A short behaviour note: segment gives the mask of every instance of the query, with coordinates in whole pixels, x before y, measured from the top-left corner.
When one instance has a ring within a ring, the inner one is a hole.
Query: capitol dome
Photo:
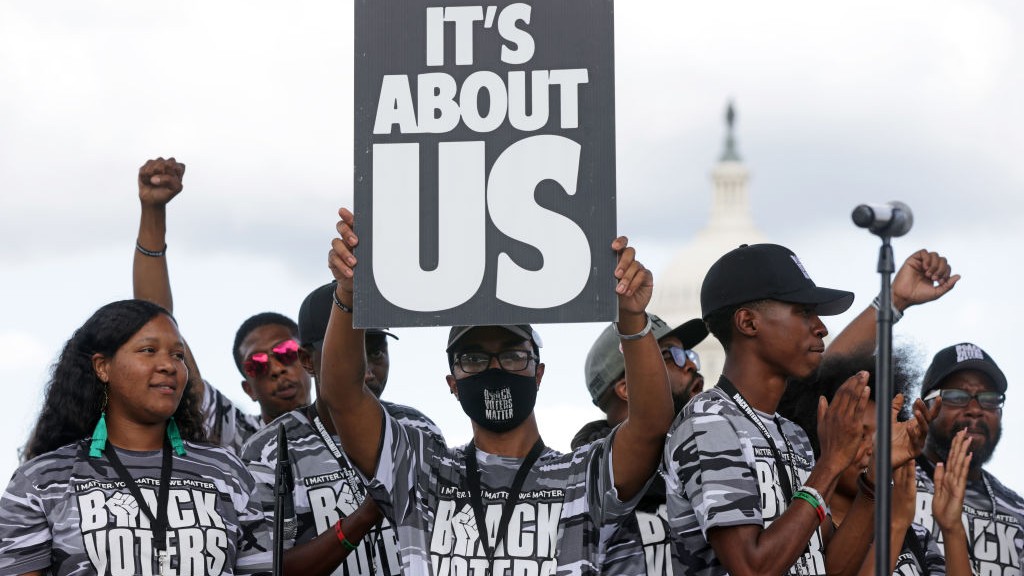
[[[692,318],[700,317],[700,290],[703,279],[710,266],[722,255],[740,245],[767,242],[766,238],[754,225],[748,194],[749,171],[744,165],[738,153],[734,133],[736,118],[734,107],[730,102],[726,112],[727,135],[722,155],[711,173],[713,199],[708,222],[689,243],[676,252],[665,269],[658,272],[650,310],[671,325],[676,326]],[[705,378],[705,388],[714,385],[721,373],[724,361],[724,351],[714,336],[710,336],[695,348],[701,358],[701,373]]]

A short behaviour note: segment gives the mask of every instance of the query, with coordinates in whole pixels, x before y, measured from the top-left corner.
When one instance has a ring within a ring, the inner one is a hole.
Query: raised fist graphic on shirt
[[[115,517],[117,526],[137,526],[136,521],[139,511],[139,507],[137,501],[131,494],[123,493],[116,493],[107,500],[105,506]]]

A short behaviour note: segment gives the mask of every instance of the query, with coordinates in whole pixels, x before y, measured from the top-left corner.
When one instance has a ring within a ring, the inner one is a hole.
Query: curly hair
[[[817,433],[817,408],[819,396],[823,396],[830,402],[847,379],[860,371],[868,372],[869,399],[874,402],[876,398],[876,357],[872,348],[861,348],[840,356],[833,355],[825,358],[816,373],[804,380],[792,380],[787,383],[787,388],[777,408],[778,413],[800,425],[807,433],[816,456],[820,451]],[[917,375],[915,366],[917,351],[912,345],[904,344],[894,348],[892,355],[892,392],[894,396],[902,392],[907,399],[901,417],[905,420],[911,413],[910,399],[914,394],[912,388]]]
[[[255,315],[245,320],[236,332],[232,350],[232,354],[237,368],[240,373],[243,377],[247,377],[243,367],[244,360],[241,354],[241,345],[245,338],[254,330],[266,325],[279,325],[288,329],[294,338],[298,339],[299,329],[297,324],[292,320],[286,316],[275,312],[264,312]]]
[[[105,387],[93,369],[92,356],[97,353],[110,357],[147,323],[159,314],[163,314],[176,323],[172,315],[159,305],[144,300],[124,300],[107,304],[96,311],[68,340],[51,372],[51,377],[46,386],[43,406],[22,454],[22,460],[26,461],[70,443],[89,437],[98,422],[105,400]],[[190,373],[181,401],[173,415],[183,439],[195,442],[205,442],[205,437],[199,399],[194,397],[192,377]]]

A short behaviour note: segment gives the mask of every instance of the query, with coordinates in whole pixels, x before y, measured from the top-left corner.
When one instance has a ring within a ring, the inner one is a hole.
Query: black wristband
[[[146,256],[151,257],[160,257],[165,256],[167,247],[166,243],[161,250],[157,251],[152,251],[142,247],[137,241],[136,246],[136,250]]]
[[[335,289],[332,294],[334,305],[338,308],[343,312],[351,314],[353,313],[353,309],[349,306],[345,305],[338,297]]]

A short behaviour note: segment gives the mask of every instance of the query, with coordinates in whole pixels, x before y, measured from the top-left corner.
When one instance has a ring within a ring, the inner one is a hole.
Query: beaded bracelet
[[[349,306],[346,305],[338,298],[336,290],[332,292],[332,296],[334,304],[343,312],[351,314],[353,313],[353,309]]]
[[[342,527],[342,521],[343,520],[339,519],[334,526],[335,532],[337,537],[340,542],[347,550],[351,551],[355,551],[358,547],[358,546],[348,541],[343,532]]]
[[[162,249],[158,251],[152,251],[147,249],[143,247],[137,241],[136,246],[136,250],[142,254],[149,257],[160,257],[165,256],[167,247],[166,242]]]

